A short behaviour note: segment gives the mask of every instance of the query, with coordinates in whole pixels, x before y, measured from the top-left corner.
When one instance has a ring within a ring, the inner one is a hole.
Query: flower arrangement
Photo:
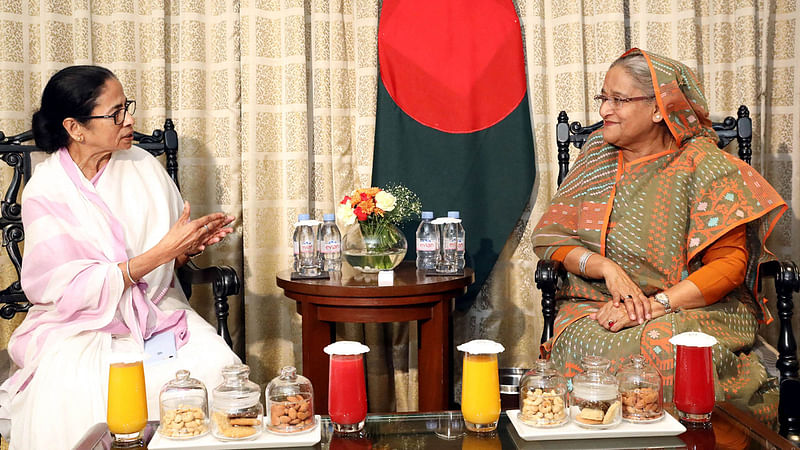
[[[421,203],[417,195],[405,186],[397,184],[392,184],[383,189],[376,187],[357,189],[345,196],[338,206],[337,215],[344,225],[348,226],[358,223],[360,234],[363,239],[363,245],[349,245],[345,242],[343,252],[346,260],[355,268],[365,271],[374,271],[390,269],[396,266],[405,255],[407,245],[405,238],[397,227],[401,223],[418,218],[421,212]],[[351,233],[347,233],[344,240],[347,241]]]

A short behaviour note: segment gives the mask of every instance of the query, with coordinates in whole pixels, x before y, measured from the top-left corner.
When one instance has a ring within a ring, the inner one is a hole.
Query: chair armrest
[[[556,302],[555,297],[559,279],[566,279],[566,272],[561,263],[557,261],[549,260],[540,260],[537,264],[535,275],[535,281],[537,286],[542,292],[542,311],[544,322],[541,342],[543,343],[552,338],[554,331],[554,323],[556,315]]]
[[[178,277],[187,299],[191,296],[191,286],[197,284],[212,284],[217,322],[217,332],[229,346],[233,346],[227,323],[229,312],[228,296],[238,294],[240,290],[240,280],[235,270],[228,266],[213,266],[201,268],[195,265],[191,260],[178,269]]]

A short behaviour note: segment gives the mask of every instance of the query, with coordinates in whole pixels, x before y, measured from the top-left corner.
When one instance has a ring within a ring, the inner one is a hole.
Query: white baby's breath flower
[[[395,207],[396,202],[396,198],[391,194],[383,190],[378,192],[375,196],[375,201],[377,207],[384,211],[392,211]]]
[[[336,216],[341,220],[344,225],[350,225],[354,223],[357,219],[356,215],[353,212],[353,210],[349,203],[351,202],[347,202],[344,204],[338,204]]]

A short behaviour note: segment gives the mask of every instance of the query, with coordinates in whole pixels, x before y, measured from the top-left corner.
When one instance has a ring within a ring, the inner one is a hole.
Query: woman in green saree
[[[716,147],[717,136],[711,127],[706,100],[696,75],[682,63],[634,48],[612,63],[598,99],[604,126],[590,136],[535,231],[534,244],[538,257],[562,261],[569,275],[558,295],[559,307],[553,338],[542,346],[542,352],[569,376],[576,374],[582,356],[592,354],[607,357],[615,368],[632,355],[641,353],[663,374],[665,401],[671,401],[674,381],[674,349],[667,339],[683,331],[702,331],[715,336],[719,343],[713,349],[718,397],[750,409],[764,421],[776,420],[777,382],[769,377],[755,355],[747,354],[754,342],[759,323],[772,320],[754,288],[759,263],[772,257],[763,245],[778,218],[788,207],[774,189],[750,166]]]

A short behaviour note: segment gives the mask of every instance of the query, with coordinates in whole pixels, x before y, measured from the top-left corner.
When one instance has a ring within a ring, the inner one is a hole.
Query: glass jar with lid
[[[571,396],[571,407],[572,417],[577,425],[587,428],[609,428],[617,426],[621,421],[621,402],[619,394],[617,379],[609,372],[610,362],[605,358],[592,355],[582,357],[581,364],[583,372],[576,375],[573,379],[573,388]]]
[[[178,370],[174,379],[166,383],[162,388],[159,395],[160,415],[160,425],[158,431],[162,436],[173,439],[189,439],[208,434],[209,428],[207,391],[204,384],[200,381],[190,377],[189,370]]]
[[[242,440],[254,438],[261,432],[263,424],[263,406],[260,401],[260,387],[255,383],[249,380],[249,366],[242,364],[226,365],[222,370],[223,382],[212,391],[211,419],[212,427],[212,435],[221,440]]]
[[[558,373],[550,362],[540,358],[531,370],[524,375],[520,382],[519,394],[520,398],[520,408],[519,419],[526,424],[538,427],[555,427],[560,426],[568,422],[568,403],[566,382],[565,378]]]
[[[266,420],[268,430],[279,433],[292,433],[310,430],[316,425],[313,407],[313,388],[308,378],[297,374],[296,368],[292,366],[286,366],[281,369],[280,375],[272,380],[268,385],[265,391],[265,395],[268,416]]]
[[[624,420],[639,423],[647,423],[659,420],[664,416],[663,401],[662,379],[660,374],[656,368],[649,364],[643,355],[638,354],[632,356],[626,364],[618,371],[617,376],[622,404],[622,416]]]

